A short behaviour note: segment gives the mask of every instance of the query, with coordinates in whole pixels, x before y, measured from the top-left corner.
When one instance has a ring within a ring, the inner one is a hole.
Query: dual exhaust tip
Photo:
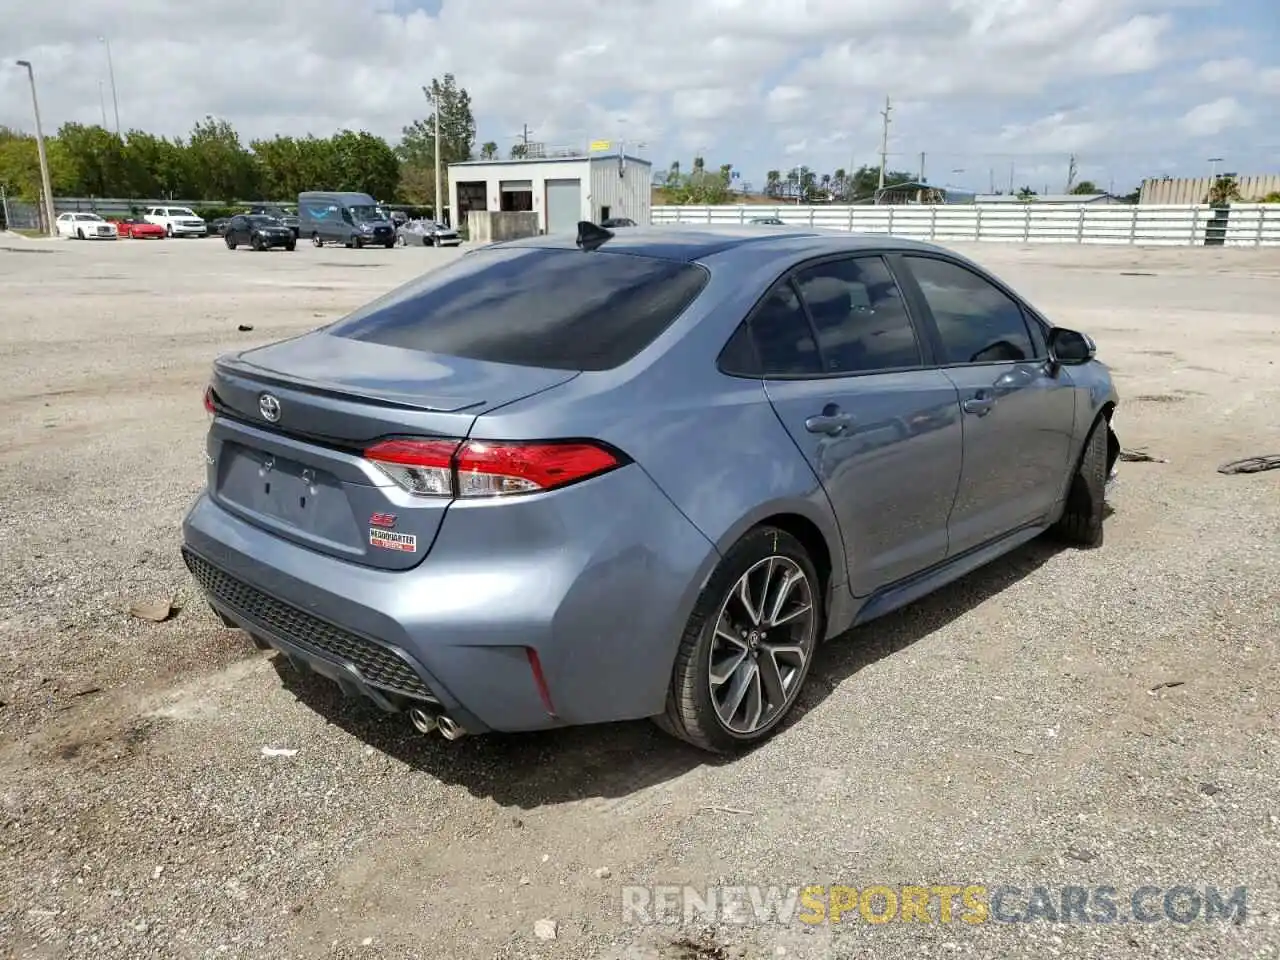
[[[466,732],[456,721],[444,714],[433,714],[420,707],[414,707],[409,710],[409,719],[416,730],[425,735],[438,731],[446,740],[455,741],[465,736]]]

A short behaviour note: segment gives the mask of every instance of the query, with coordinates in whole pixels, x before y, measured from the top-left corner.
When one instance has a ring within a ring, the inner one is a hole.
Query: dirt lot
[[[216,240],[99,244],[0,239],[0,776],[0,957],[184,958],[999,957],[1280,957],[1280,473],[1220,476],[1223,461],[1280,451],[1280,261],[1276,251],[972,246],[963,251],[998,270],[1062,323],[1092,332],[1118,377],[1122,442],[1168,462],[1124,463],[1103,549],[1076,553],[1037,543],[946,590],[828,646],[814,670],[800,717],[767,746],[731,763],[710,763],[641,723],[534,736],[428,740],[255,652],[245,636],[222,628],[198,599],[177,553],[179,519],[202,483],[205,416],[199,396],[214,355],[305,331],[454,254],[418,249],[230,253]],[[1249,887],[1244,923],[868,923],[851,914],[841,923],[640,925],[622,914],[623,884],[758,884],[1113,886],[1124,899],[1139,886]],[[131,602],[174,598],[184,609],[164,624],[130,617]],[[558,921],[555,940],[535,936],[538,919]]]

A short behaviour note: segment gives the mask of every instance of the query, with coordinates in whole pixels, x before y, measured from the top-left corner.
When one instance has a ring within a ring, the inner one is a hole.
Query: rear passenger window
[[[957,364],[1015,362],[1035,359],[1035,351],[1023,312],[1017,303],[988,281],[969,270],[948,261],[907,255],[905,260],[917,282],[935,320],[948,363]]]
[[[750,321],[751,329],[763,376],[799,376],[820,374],[822,369],[818,353],[809,324],[792,284],[788,283],[774,289],[759,306]]]
[[[881,257],[860,257],[822,263],[797,274],[795,281],[816,329],[823,372],[827,374],[855,374],[914,367],[921,365],[920,344],[897,284]]]

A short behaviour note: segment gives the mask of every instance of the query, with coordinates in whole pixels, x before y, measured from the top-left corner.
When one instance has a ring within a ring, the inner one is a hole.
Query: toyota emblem
[[[273,423],[277,422],[280,418],[281,408],[279,400],[271,394],[267,393],[262,393],[259,398],[259,410],[263,418],[267,421]]]

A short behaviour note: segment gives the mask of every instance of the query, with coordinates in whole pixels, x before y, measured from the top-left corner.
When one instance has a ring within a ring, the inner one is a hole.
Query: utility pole
[[[918,179],[922,184],[925,180],[925,163],[926,153],[921,151],[920,156],[919,175]]]
[[[118,98],[111,51],[109,42],[106,37],[99,37],[99,40],[104,44],[106,52],[111,87],[112,91],[116,133],[118,137],[121,133],[118,103]]]
[[[989,169],[989,193],[994,195],[996,191],[994,175],[994,169],[993,167]]]
[[[1015,189],[1014,185],[1015,181],[1015,168],[1016,162],[1011,162],[1010,166],[1009,187],[1009,193],[1013,194]]]
[[[444,222],[443,213],[441,174],[441,152],[440,111],[438,98],[425,84],[422,88],[425,98],[433,105],[434,160],[434,217],[439,222]]]
[[[102,122],[102,127],[104,130],[108,129],[107,124],[107,117],[105,109],[105,104],[104,85],[102,80],[99,80],[100,103]]]
[[[31,90],[39,160],[41,171],[46,219],[46,230],[51,236],[56,234],[54,206],[48,160],[40,117],[32,64],[28,61],[18,60],[16,64],[27,69]]]
[[[883,120],[880,170],[879,171],[879,188],[883,189],[885,185],[885,179],[888,151],[888,134],[890,122],[890,115],[892,110],[890,98],[886,97],[884,109],[881,113]]]
[[[1069,168],[1065,193],[1070,194],[1074,186],[1077,172],[1077,158],[1073,153],[1069,159]]]

